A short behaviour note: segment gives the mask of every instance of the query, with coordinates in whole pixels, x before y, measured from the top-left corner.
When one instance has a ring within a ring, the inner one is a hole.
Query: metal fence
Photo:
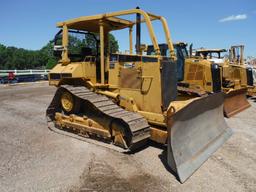
[[[47,75],[50,70],[39,70],[30,69],[26,70],[0,70],[0,76],[7,76],[10,74],[8,73],[12,73],[16,76],[23,75]]]
[[[0,84],[12,83],[27,82],[33,82],[43,80],[47,80],[48,78],[48,76],[49,70],[38,70],[31,69],[27,70],[0,70]]]

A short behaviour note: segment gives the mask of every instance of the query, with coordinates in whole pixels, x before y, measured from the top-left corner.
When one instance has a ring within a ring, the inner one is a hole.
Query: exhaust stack
[[[136,54],[140,54],[141,40],[141,16],[138,12],[136,15]],[[141,9],[138,7],[136,7],[136,9]]]
[[[192,57],[193,47],[193,43],[191,43],[189,47],[189,57]]]

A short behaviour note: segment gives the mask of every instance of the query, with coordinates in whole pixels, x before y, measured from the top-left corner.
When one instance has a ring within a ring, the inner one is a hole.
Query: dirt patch
[[[70,192],[107,192],[111,191],[120,192],[126,191],[129,192],[158,191],[161,187],[162,181],[146,173],[141,172],[141,173],[129,176],[128,178],[124,178],[108,163],[102,160],[96,160],[94,157],[90,162],[88,168],[84,172],[80,178],[81,183],[79,187],[73,187],[73,189],[70,189]],[[160,190],[163,191],[169,191],[167,190]]]

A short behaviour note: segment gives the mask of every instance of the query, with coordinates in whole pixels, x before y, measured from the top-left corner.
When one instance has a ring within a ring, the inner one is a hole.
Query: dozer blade
[[[251,106],[248,101],[246,96],[247,92],[247,88],[243,88],[239,89],[233,90],[225,94],[224,107],[224,114],[226,117],[230,117],[246,109]]]
[[[223,114],[224,93],[216,93],[193,101],[173,115],[168,115],[168,147],[167,152],[168,160],[168,164],[172,170],[176,173],[179,178],[181,183],[185,182],[224,142],[232,135],[232,131],[226,124]]]

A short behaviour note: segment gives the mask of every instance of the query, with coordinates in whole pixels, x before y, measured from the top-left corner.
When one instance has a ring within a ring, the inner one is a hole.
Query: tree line
[[[22,70],[27,69],[40,69],[51,68],[51,66],[53,66],[57,63],[57,59],[53,54],[53,43],[51,40],[49,43],[39,50],[29,50],[21,48],[17,48],[13,46],[6,46],[2,44],[0,44],[0,69],[18,69]]]
[[[50,40],[45,46],[38,50],[29,50],[12,46],[6,46],[2,44],[0,44],[0,68],[1,70],[14,69],[22,70],[29,69],[50,69],[56,65],[58,61],[58,59],[54,54],[53,48],[54,44],[54,40]],[[111,34],[109,34],[109,44],[111,52],[116,52],[119,48],[118,43],[114,36]],[[72,47],[79,44],[79,46],[87,46],[85,42],[85,44],[81,43],[79,39],[74,39],[74,37],[72,41],[71,41],[73,45],[69,45]]]

